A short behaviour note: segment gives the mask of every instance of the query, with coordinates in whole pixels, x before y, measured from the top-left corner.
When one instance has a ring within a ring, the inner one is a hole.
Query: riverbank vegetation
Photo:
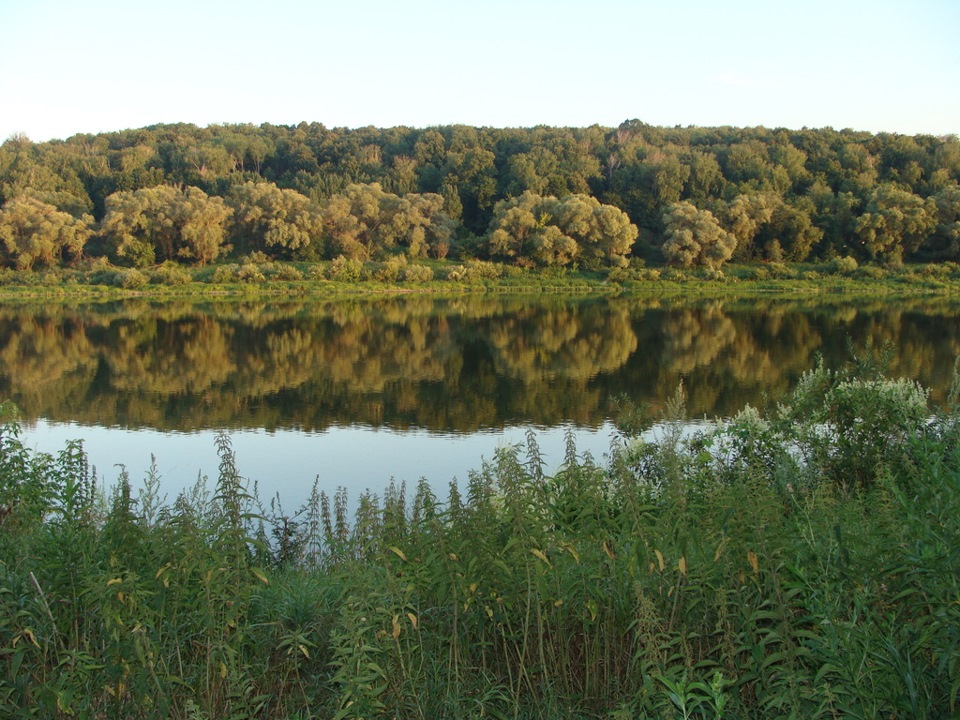
[[[0,299],[25,300],[152,298],[171,299],[231,297],[248,298],[267,297],[331,299],[362,295],[425,294],[444,296],[484,293],[507,295],[531,294],[669,296],[732,298],[808,296],[828,301],[833,297],[892,297],[953,296],[960,290],[960,264],[953,262],[896,265],[859,264],[851,256],[820,263],[729,264],[722,268],[648,267],[642,260],[633,260],[625,266],[598,271],[566,268],[524,268],[488,260],[409,260],[399,255],[383,261],[337,258],[331,261],[303,262],[270,260],[265,254],[257,252],[203,267],[191,267],[168,262],[141,268],[114,265],[105,259],[85,260],[72,266],[34,271],[0,269]]]
[[[830,129],[658,128],[633,119],[617,127],[500,129],[466,127],[329,129],[321,125],[161,125],[41,143],[16,135],[0,145],[0,264],[17,271],[52,269],[95,257],[148,274],[160,263],[191,267],[261,255],[270,261],[401,262],[418,268],[423,260],[451,258],[461,263],[496,260],[521,268],[564,268],[615,272],[637,257],[656,267],[707,268],[716,273],[725,262],[768,263],[819,261],[897,266],[903,262],[960,261],[960,144],[956,137],[909,136]]]
[[[806,373],[792,392],[761,410],[748,407],[712,432],[690,433],[681,388],[665,410],[657,436],[650,435],[645,414],[623,401],[617,438],[605,463],[578,454],[571,441],[563,468],[548,477],[533,434],[524,447],[505,447],[467,479],[441,493],[426,482],[353,498],[316,492],[300,510],[261,500],[242,478],[243,450],[221,435],[217,476],[168,502],[152,472],[138,490],[123,472],[111,489],[91,475],[79,443],[51,457],[24,448],[15,417],[8,416],[0,437],[0,703],[4,717],[247,718],[498,717],[502,718],[951,717],[960,710],[960,381],[937,409],[917,383],[885,377],[882,353],[865,352],[840,371],[820,366]]]

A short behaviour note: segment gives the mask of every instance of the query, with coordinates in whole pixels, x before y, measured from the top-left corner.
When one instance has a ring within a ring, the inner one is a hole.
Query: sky
[[[36,141],[168,123],[321,123],[328,127],[424,127],[453,124],[500,127],[617,125],[632,118],[657,126],[828,127],[907,134],[960,135],[960,0],[811,0],[784,2],[777,0],[401,0],[168,0],[159,4],[133,0],[0,0],[0,142],[18,132]]]

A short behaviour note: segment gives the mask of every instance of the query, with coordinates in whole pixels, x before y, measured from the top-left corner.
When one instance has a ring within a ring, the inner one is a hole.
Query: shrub
[[[298,268],[292,265],[284,263],[277,263],[272,266],[270,275],[271,279],[275,279],[279,281],[288,281],[293,282],[303,280],[304,275]]]
[[[796,277],[796,273],[788,266],[781,262],[771,262],[766,266],[771,277],[779,279],[791,279]]]
[[[929,414],[927,391],[914,381],[902,379],[894,380],[878,377],[850,377],[848,373],[832,373],[820,366],[803,375],[788,401],[779,408],[780,419],[792,428],[798,448],[812,472],[822,472],[827,478],[844,487],[872,485],[879,475],[902,458],[907,442],[922,435]]]
[[[466,271],[470,280],[479,280],[484,279],[495,280],[501,278],[503,274],[503,267],[501,264],[488,261],[478,260],[469,260],[466,265]]]
[[[407,264],[406,256],[393,256],[385,262],[377,265],[373,272],[373,278],[381,282],[390,283],[398,282],[402,277],[404,270]]]
[[[249,262],[245,262],[239,269],[236,274],[237,279],[242,282],[251,283],[257,283],[264,282],[266,278],[259,265]]]
[[[188,271],[174,263],[167,262],[154,269],[150,274],[150,281],[152,284],[177,286],[188,284],[192,281],[192,277]]]
[[[500,264],[488,261],[476,260],[470,260],[464,265],[460,265],[449,269],[446,276],[447,280],[457,282],[470,283],[479,282],[483,280],[496,280],[503,276],[505,267]]]
[[[115,278],[115,284],[125,289],[135,289],[145,286],[149,281],[148,276],[143,272],[134,268],[130,268],[117,271]]]
[[[666,268],[661,274],[662,279],[666,281],[679,282],[685,282],[690,279],[687,274],[683,270],[675,268]]]
[[[135,268],[122,268],[118,269],[109,269],[97,270],[90,275],[90,284],[102,285],[127,289],[135,289],[145,286],[149,281],[148,275]]]
[[[766,267],[749,267],[744,272],[744,278],[748,280],[762,281],[770,279],[771,275],[770,270]]]
[[[889,275],[890,271],[884,268],[874,265],[865,265],[860,267],[853,273],[856,277],[876,280],[885,278]]]
[[[858,267],[858,263],[856,259],[851,256],[840,256],[833,259],[828,265],[830,272],[837,274],[852,274]]]
[[[402,274],[402,279],[407,282],[414,283],[427,283],[434,279],[434,272],[432,268],[423,265],[413,264],[405,267]]]
[[[216,267],[209,277],[209,282],[215,284],[226,284],[236,282],[239,268],[236,264],[229,264]]]
[[[363,264],[359,259],[349,258],[341,254],[331,262],[327,270],[327,277],[331,280],[342,282],[357,282],[361,280],[363,276]]]
[[[951,266],[954,263],[928,263],[918,267],[915,272],[922,277],[944,279],[949,277],[953,269]]]

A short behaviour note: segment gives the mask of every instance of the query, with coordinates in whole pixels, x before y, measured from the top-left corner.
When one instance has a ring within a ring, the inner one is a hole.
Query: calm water
[[[890,344],[895,350],[891,371],[931,386],[935,402],[943,396],[960,343],[960,304],[948,302],[700,302],[624,299],[466,297],[453,300],[410,297],[333,303],[241,302],[156,304],[137,302],[92,305],[0,308],[0,397],[15,400],[27,420],[26,441],[37,449],[55,453],[67,439],[82,439],[101,476],[116,478],[115,463],[125,464],[135,481],[144,475],[152,454],[171,494],[203,475],[216,476],[215,433],[224,429],[232,435],[242,475],[258,482],[263,497],[277,493],[297,504],[317,477],[325,489],[381,490],[391,477],[413,483],[423,476],[440,489],[455,477],[462,481],[502,444],[523,442],[528,428],[534,428],[549,464],[562,461],[565,432],[574,432],[579,449],[602,457],[613,435],[611,400],[623,394],[656,410],[683,382],[691,418],[723,417],[787,392],[819,354],[834,368],[849,359],[848,345]]]

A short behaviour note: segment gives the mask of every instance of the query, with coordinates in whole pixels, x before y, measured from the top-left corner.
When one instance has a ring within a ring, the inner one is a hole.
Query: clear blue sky
[[[329,127],[466,124],[478,126],[613,126],[633,117],[655,125],[825,127],[939,135],[960,133],[960,0],[813,0],[782,2],[775,0],[578,0],[261,0],[144,2],[137,0],[0,0],[0,141],[19,131],[36,141],[166,122],[284,124],[317,121]]]

